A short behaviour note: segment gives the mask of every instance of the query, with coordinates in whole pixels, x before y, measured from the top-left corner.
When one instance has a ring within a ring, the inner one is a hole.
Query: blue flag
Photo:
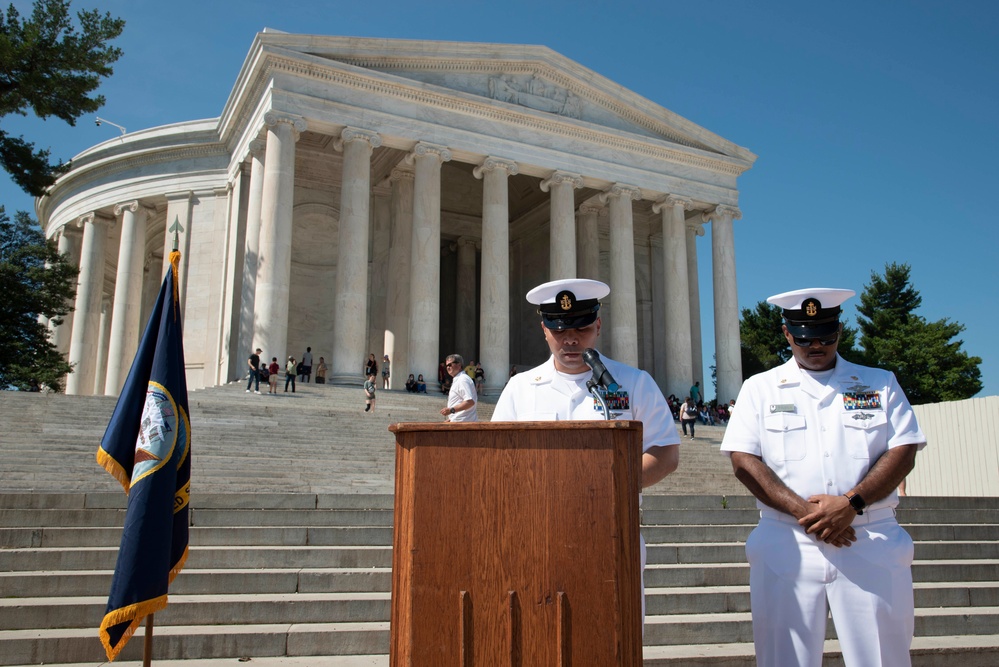
[[[191,460],[191,443],[181,319],[177,286],[177,272],[180,256],[175,250],[170,257],[171,269],[167,273],[129,373],[97,454],[97,461],[121,483],[128,497],[126,518],[105,615],[100,628],[100,636],[109,660],[115,660],[145,616],[166,607],[168,586],[183,567],[188,551],[188,524]]]

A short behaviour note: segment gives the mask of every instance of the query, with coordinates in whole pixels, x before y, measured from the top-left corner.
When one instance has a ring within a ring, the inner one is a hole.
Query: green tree
[[[755,309],[742,309],[740,327],[741,351],[744,377],[749,377],[755,374],[778,366],[789,360],[792,355],[790,346],[782,332],[783,320],[780,307],[762,301],[757,303]],[[859,362],[861,355],[855,348],[857,330],[851,327],[844,325],[838,348],[839,354],[848,360]]]
[[[54,116],[72,125],[82,114],[94,112],[105,104],[104,96],[92,94],[102,79],[114,73],[111,66],[122,55],[121,49],[107,44],[122,33],[124,21],[96,11],[80,11],[77,15],[78,28],[69,15],[70,0],[35,0],[31,17],[23,20],[13,5],[9,5],[5,16],[0,9],[0,118],[13,114],[27,116],[29,110],[42,120]],[[0,126],[0,165],[23,190],[33,196],[42,196],[55,179],[68,168],[68,164],[51,164],[49,149],[38,149],[21,136],[11,136]]]
[[[922,297],[910,282],[911,268],[908,264],[887,263],[883,276],[872,271],[870,284],[866,285],[860,299],[858,323],[861,331],[864,363],[893,371],[912,404],[929,403],[970,398],[981,390],[980,357],[970,356],[961,349],[963,341],[956,338],[966,329],[962,324],[943,319],[931,323],[913,311],[921,305]]]
[[[69,304],[74,295],[77,270],[58,250],[54,241],[45,238],[37,223],[26,213],[18,212],[12,222],[0,205],[0,293],[4,296],[0,301],[0,390],[12,387],[27,390],[32,381],[49,386],[57,391],[62,388],[62,379],[71,368],[49,339],[48,327],[38,321],[39,316],[50,319],[57,325],[69,311]]]

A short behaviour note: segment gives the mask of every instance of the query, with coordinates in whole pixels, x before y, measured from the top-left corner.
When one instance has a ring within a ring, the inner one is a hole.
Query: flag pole
[[[143,667],[150,667],[151,663],[153,640],[153,636],[154,614],[148,614],[146,620],[143,654]]]

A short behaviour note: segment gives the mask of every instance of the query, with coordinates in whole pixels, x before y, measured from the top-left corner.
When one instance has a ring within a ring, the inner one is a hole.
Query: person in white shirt
[[[538,307],[542,330],[551,353],[549,359],[537,367],[511,376],[496,405],[491,421],[604,420],[602,409],[585,384],[595,375],[583,359],[583,350],[597,348],[601,325],[599,300],[610,294],[609,286],[597,280],[566,279],[545,283],[528,292],[527,300]],[[643,425],[642,489],[658,483],[677,468],[679,460],[679,438],[671,412],[657,384],[647,372],[601,356],[601,361],[619,386],[617,391],[605,393],[605,400],[617,419],[642,421]],[[642,570],[646,564],[646,546],[643,538],[640,544]]]
[[[447,405],[440,412],[449,422],[477,421],[477,412],[476,408],[477,394],[472,378],[464,372],[462,356],[453,353],[445,359],[445,369],[452,379],[452,383],[448,393]]]
[[[783,332],[794,356],[787,363],[749,378],[743,385],[720,447],[729,453],[736,477],[755,495],[761,520],[747,540],[754,641],[759,666],[798,665],[816,667],[821,664],[827,614],[831,610],[845,665],[908,666],[914,627],[914,607],[912,577],[913,541],[895,519],[896,486],[913,468],[916,452],[926,444],[908,400],[891,372],[852,364],[838,355],[841,304],[856,293],[851,290],[817,288],[781,293],[767,301],[782,308]]]

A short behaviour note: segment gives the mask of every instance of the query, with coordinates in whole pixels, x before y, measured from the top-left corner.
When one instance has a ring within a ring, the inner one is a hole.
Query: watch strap
[[[857,515],[862,515],[867,505],[863,498],[858,494],[854,492],[848,492],[845,494],[852,508],[856,511]]]

